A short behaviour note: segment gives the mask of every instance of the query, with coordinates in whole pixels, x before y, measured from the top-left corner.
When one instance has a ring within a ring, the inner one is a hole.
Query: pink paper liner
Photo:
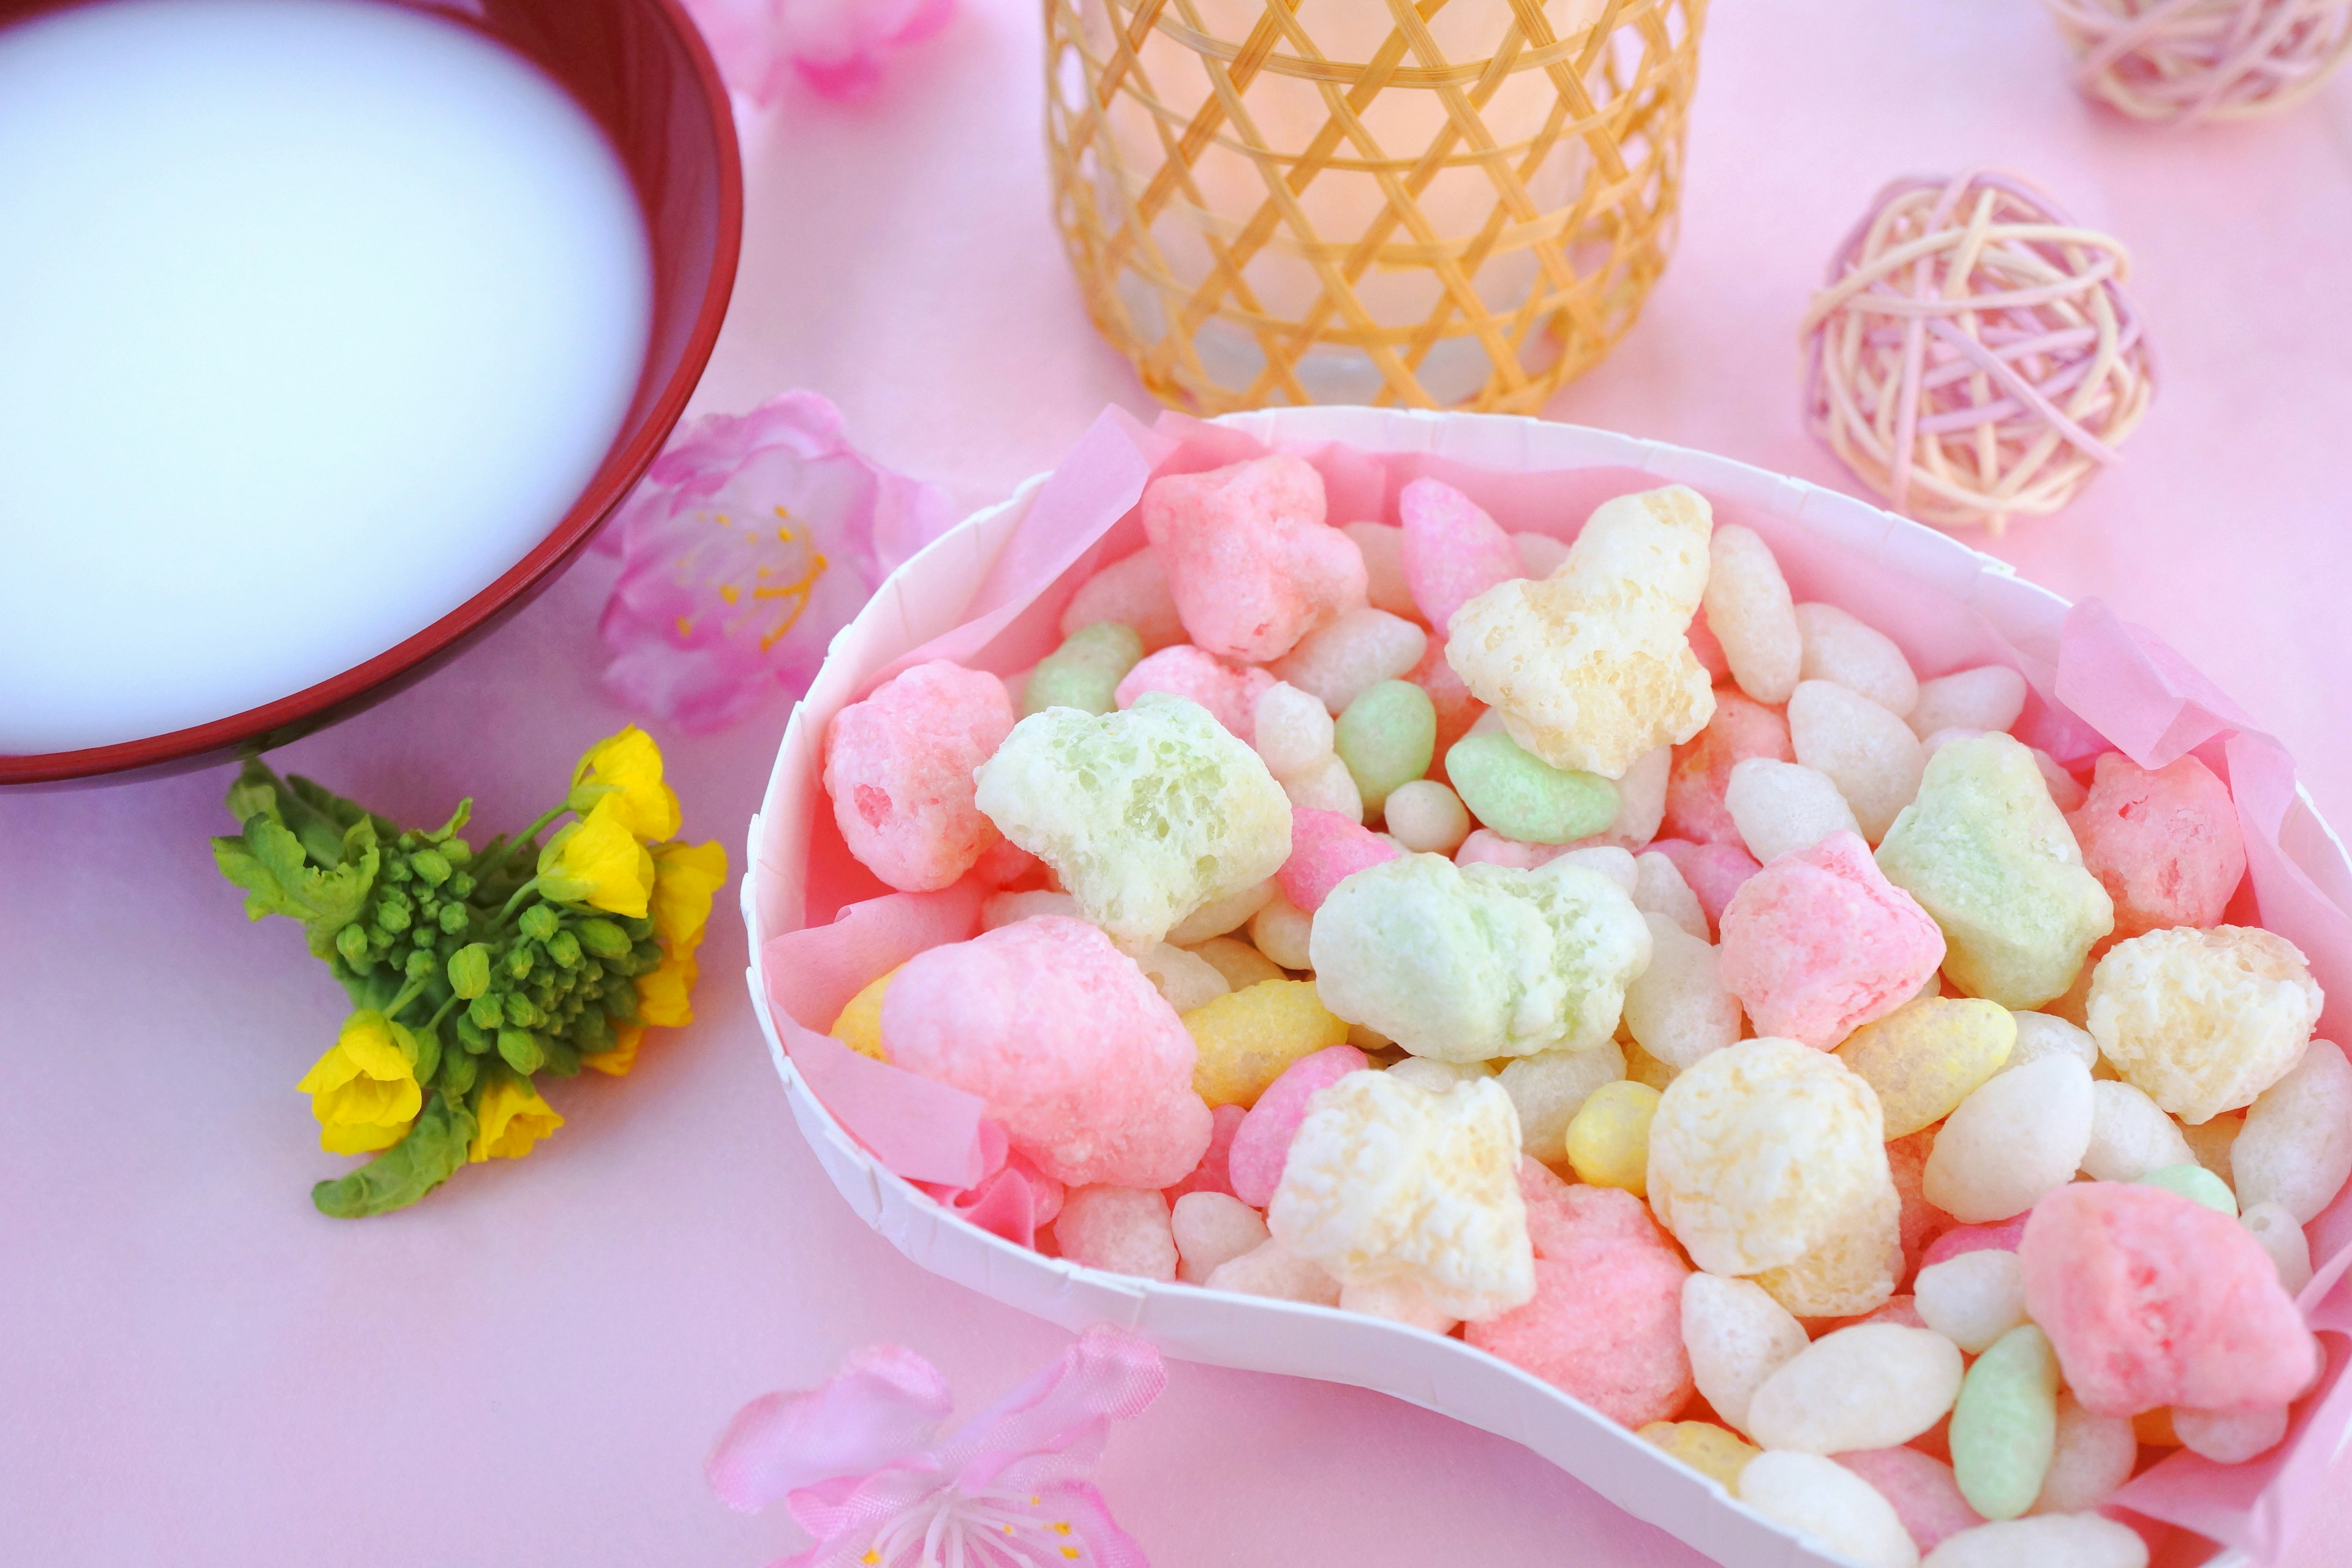
[[[2256,919],[2301,947],[2329,998],[2321,1030],[2341,1036],[2352,994],[2352,866],[2297,790],[2292,758],[2173,650],[2092,599],[2031,626],[2011,613],[2004,631],[1976,600],[1983,566],[1890,515],[1875,534],[1808,526],[1804,506],[1775,510],[1782,493],[1726,494],[1703,482],[1717,521],[1753,527],[1772,547],[1797,598],[1844,605],[1892,637],[1925,678],[1990,662],[2019,668],[2031,691],[2016,732],[2077,771],[2111,748],[2153,768],[2193,751],[2231,783],[2246,842],[2250,872],[2231,918]],[[931,547],[975,552],[969,574],[902,570],[840,641],[803,707],[803,755],[779,759],[814,778],[824,721],[899,669],[939,657],[1010,676],[1056,647],[1061,609],[1091,572],[1143,545],[1136,503],[1151,476],[1212,468],[1268,449],[1245,428],[1166,415],[1152,430],[1111,409],[1028,500],[991,558],[970,523]],[[826,1109],[887,1170],[950,1193],[980,1185],[1004,1164],[1001,1131],[972,1097],[855,1054],[819,1032],[863,984],[924,948],[971,935],[982,890],[970,880],[942,894],[874,896],[878,885],[848,858],[826,812],[805,811],[802,821],[762,820],[757,917],[763,930],[810,922],[764,944],[770,997],[786,1048]],[[2328,1368],[2279,1448],[2250,1464],[2222,1467],[2182,1451],[2130,1482],[2111,1505],[2273,1561],[2313,1510],[2352,1417],[2347,1345],[2326,1338]],[[1332,521],[1394,520],[1397,491],[1424,475],[1454,483],[1507,529],[1570,538],[1600,501],[1664,483],[1659,470],[1606,465],[1529,471],[1471,464],[1429,451],[1369,451],[1334,443],[1283,443],[1323,473]],[[2342,1195],[2307,1228],[2319,1266],[2301,1301],[2314,1329],[2352,1337],[2352,1292],[2337,1288],[2352,1262],[2352,1196]],[[2172,1539],[2162,1558],[2197,1562],[2193,1543]],[[798,886],[801,908],[772,907],[776,889]],[[1009,1212],[989,1229],[1017,1232],[1023,1218]],[[915,628],[941,624],[951,630],[922,639]]]

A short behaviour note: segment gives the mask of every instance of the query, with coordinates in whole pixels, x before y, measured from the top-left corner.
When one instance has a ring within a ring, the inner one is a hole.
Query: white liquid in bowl
[[[637,381],[648,332],[650,260],[640,210],[623,165],[589,117],[535,67],[451,21],[362,0],[107,0],[0,32],[0,753],[35,754],[141,739],[235,714],[327,679],[400,643],[488,585],[543,538],[584,488],[619,427]]]

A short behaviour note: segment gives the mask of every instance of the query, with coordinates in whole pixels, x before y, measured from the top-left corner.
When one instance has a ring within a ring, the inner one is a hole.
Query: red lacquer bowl
[[[100,747],[33,755],[0,755],[0,785],[87,780],[96,775],[180,772],[217,763],[247,750],[283,743],[399,690],[519,608],[552,580],[631,489],[659,451],[698,383],[723,321],[734,277],[741,230],[742,183],[730,106],[716,67],[678,0],[381,0],[408,5],[482,31],[538,65],[601,125],[629,173],[644,214],[652,263],[651,328],[635,392],[618,432],[583,491],[543,538],[488,585],[424,629],[338,676],[261,706],[186,729]],[[0,0],[0,28],[66,8],[73,0]]]

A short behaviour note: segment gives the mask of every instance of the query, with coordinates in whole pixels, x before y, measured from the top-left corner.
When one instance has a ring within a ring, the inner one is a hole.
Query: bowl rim
[[[631,0],[653,12],[681,44],[697,82],[718,153],[718,225],[709,272],[677,365],[649,403],[635,437],[607,452],[585,488],[551,528],[515,563],[455,607],[414,634],[361,663],[284,697],[200,724],[129,741],[58,752],[0,755],[0,786],[63,783],[135,770],[171,771],[173,764],[204,766],[212,754],[259,740],[268,747],[275,731],[290,740],[333,716],[335,711],[404,675],[420,674],[544,586],[631,493],[665,446],[701,379],[728,311],[740,261],[744,214],[742,165],[730,98],[711,52],[679,0]],[[393,2],[434,13],[434,5]],[[645,192],[636,191],[640,211],[645,213]]]
[[[1710,1556],[1795,1568],[1830,1568],[1841,1561],[1564,1392],[1459,1340],[1332,1307],[1236,1296],[1183,1283],[1137,1279],[1040,1254],[980,1227],[883,1165],[848,1132],[793,1060],[767,996],[765,939],[761,893],[770,868],[765,831],[787,771],[813,755],[803,704],[793,710],[760,807],[746,828],[746,867],[737,892],[748,940],[746,979],[755,1016],[795,1125],[835,1188],[862,1221],[924,1270],[1071,1331],[1109,1321],[1143,1333],[1180,1358],[1347,1384],[1383,1393],[1519,1443],[1560,1468],[1608,1502]],[[1381,451],[1441,450],[1445,426],[1465,419],[1538,441],[1583,445],[1589,451],[1567,466],[1619,465],[1768,508],[1793,502],[1786,515],[1823,531],[1865,526],[1886,545],[1906,542],[1917,551],[1906,571],[1966,569],[2063,608],[2073,602],[1963,541],[1849,494],[1704,449],[1523,416],[1320,406],[1245,411],[1206,422],[1241,429],[1268,444],[1337,441]],[[1017,523],[1052,471],[1026,479],[1002,500],[976,510],[891,574],[858,618],[909,616],[904,582],[928,556],[972,555],[975,534]],[[1392,1356],[1379,1380],[1298,1364],[1258,1364],[1255,1326],[1294,1324]],[[2336,860],[2352,869],[2352,854],[2298,779],[2296,796]],[[2251,1568],[2251,1557],[2225,1546],[2199,1568]],[[1430,1368],[1433,1355],[1474,1370],[1459,1381]],[[1202,1332],[1215,1332],[1209,1354],[1195,1352]],[[1581,1465],[1562,1457],[1568,1447],[1580,1449]]]

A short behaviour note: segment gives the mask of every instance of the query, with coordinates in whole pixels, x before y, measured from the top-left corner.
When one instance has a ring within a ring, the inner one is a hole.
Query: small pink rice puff
[[[1548,1381],[1629,1428],[1672,1418],[1690,1401],[1695,1385],[1681,1331],[1681,1290],[1689,1268],[1658,1229],[1642,1200],[1615,1188],[1568,1184],[1533,1160],[1522,1159],[1519,1179],[1536,1257],[1537,1295],[1524,1306],[1465,1326],[1468,1342]]]
[[[1819,1049],[1832,1049],[1856,1027],[1889,1015],[1917,993],[1945,960],[1943,931],[1910,894],[1889,884],[1859,836],[1843,830],[1813,846],[1780,856],[1743,884],[1722,912],[1719,972],[1724,986],[1738,998],[1759,1035],[1796,1039]]]
[[[1099,928],[1076,919],[1044,915],[920,953],[898,971],[882,1003],[881,1033],[892,1065],[973,1093],[1005,1127],[1010,1143],[1047,1175],[1069,1186],[1166,1187],[1184,1180],[1198,1168],[1211,1142],[1212,1113],[1192,1086],[1196,1047],[1178,1016],[1141,971]]]
[[[998,678],[940,659],[909,668],[836,714],[825,732],[824,781],[838,828],[851,854],[887,885],[903,891],[931,891],[948,887],[965,874],[1002,837],[976,805],[972,773],[1009,735],[1016,719],[1008,691]]]

